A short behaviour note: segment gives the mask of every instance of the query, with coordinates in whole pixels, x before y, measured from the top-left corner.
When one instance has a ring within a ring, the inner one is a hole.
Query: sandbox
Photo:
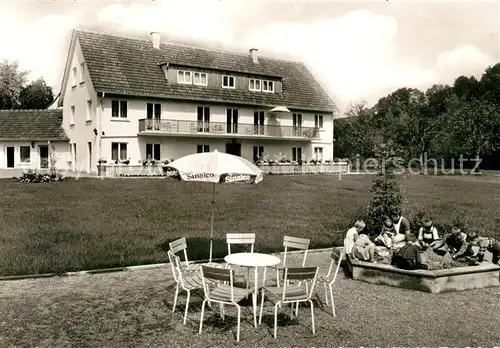
[[[491,263],[485,262],[480,265],[433,270],[404,270],[386,264],[374,263],[348,259],[346,263],[353,279],[371,283],[403,288],[433,293],[442,293],[500,286],[500,267]]]

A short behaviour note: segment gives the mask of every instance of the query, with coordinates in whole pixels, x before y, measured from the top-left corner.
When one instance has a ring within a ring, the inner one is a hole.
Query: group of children
[[[395,211],[385,219],[381,232],[372,240],[364,222],[360,219],[347,231],[344,244],[346,254],[350,259],[375,262],[375,254],[384,248],[388,254],[392,254],[391,264],[397,267],[405,269],[427,269],[426,265],[422,263],[420,253],[430,248],[437,254],[443,256],[448,253],[454,260],[465,258],[469,260],[472,264],[477,265],[483,262],[486,251],[492,253],[492,262],[497,265],[500,260],[500,241],[493,238],[481,237],[475,232],[464,233],[459,227],[452,227],[451,232],[440,238],[437,229],[430,219],[424,219],[417,233],[410,232],[410,225],[407,219],[401,216],[400,211]],[[478,254],[474,254],[473,246],[479,246]]]

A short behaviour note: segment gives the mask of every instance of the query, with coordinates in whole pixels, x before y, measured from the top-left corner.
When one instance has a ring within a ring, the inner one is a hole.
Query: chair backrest
[[[308,250],[308,248],[310,244],[310,239],[304,238],[300,238],[288,236],[284,236],[283,242],[284,250],[283,264],[285,267],[287,258],[287,252],[289,248],[297,249],[301,250],[305,250],[303,259],[302,263],[302,267],[304,267],[306,262]]]
[[[178,252],[183,251],[184,257],[184,261],[187,265],[189,261],[187,254],[187,244],[186,239],[187,238],[183,237],[169,243],[170,250],[171,250],[173,254],[177,254]]]
[[[332,252],[330,265],[329,266],[328,272],[326,276],[328,278],[332,275],[333,267],[336,264],[335,270],[332,278],[329,283],[333,285],[335,282],[339,271],[343,256],[345,255],[345,248],[344,246],[341,250],[341,251],[337,260],[336,259],[333,252]]]
[[[231,254],[231,245],[234,244],[242,244],[251,245],[251,253],[255,252],[254,251],[254,246],[256,238],[256,234],[254,233],[228,233],[227,235],[226,233],[226,238],[228,249],[228,254]]]
[[[319,267],[315,266],[316,267],[285,267],[284,271],[283,294],[283,300],[285,300],[287,290],[288,282],[293,280],[306,283],[306,290],[307,288],[307,281],[309,280],[313,281],[311,287],[307,294],[307,298],[304,298],[305,301],[311,298],[313,293],[317,277],[317,272],[318,274]]]
[[[183,285],[182,272],[181,274],[180,265],[180,258],[173,253],[173,252],[169,250],[168,252],[167,252],[172,271],[175,282],[178,283],[180,282],[182,286]]]
[[[233,282],[235,275],[235,271],[232,269],[227,269],[211,267],[202,265],[200,269],[201,272],[203,285],[205,296],[208,300],[213,300],[210,295],[210,289],[207,285],[214,282],[218,283],[223,282],[228,282],[230,287],[231,298],[231,302],[234,302],[234,295]]]

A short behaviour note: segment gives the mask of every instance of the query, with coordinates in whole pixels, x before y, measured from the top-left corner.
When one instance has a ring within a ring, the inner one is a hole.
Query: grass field
[[[0,275],[30,274],[69,271],[161,262],[166,262],[165,246],[168,241],[183,236],[193,238],[188,241],[190,259],[207,258],[211,203],[211,186],[206,184],[177,182],[173,180],[151,179],[115,179],[109,180],[89,179],[71,180],[55,184],[25,184],[6,179],[0,181]],[[345,230],[353,221],[358,211],[367,205],[371,197],[370,191],[372,175],[339,176],[266,176],[263,183],[256,185],[218,185],[215,227],[216,242],[214,256],[225,256],[224,234],[230,232],[255,232],[257,236],[256,251],[281,250],[282,238],[284,234],[311,238],[311,247],[327,247],[340,244]],[[467,216],[471,224],[485,229],[485,234],[500,236],[500,184],[491,178],[410,176],[401,181],[407,201],[403,214],[410,218],[419,211],[427,211],[438,224],[450,223],[456,216]]]

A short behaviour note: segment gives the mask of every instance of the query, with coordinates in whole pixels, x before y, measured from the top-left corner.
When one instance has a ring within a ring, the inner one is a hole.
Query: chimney
[[[258,52],[257,54],[258,49],[254,48],[252,48],[249,50],[250,56],[252,59],[254,63],[258,63]]]
[[[150,33],[151,37],[151,40],[154,48],[159,49],[160,47],[160,33],[158,32],[152,32]]]

